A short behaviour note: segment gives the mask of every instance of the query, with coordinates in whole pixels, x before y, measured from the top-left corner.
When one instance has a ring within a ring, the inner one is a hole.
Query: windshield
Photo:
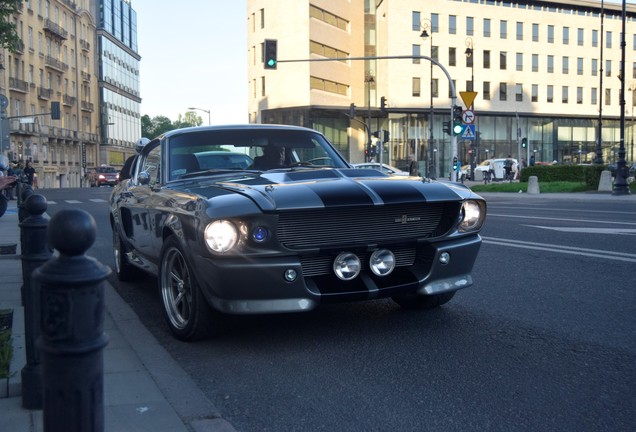
[[[96,173],[117,173],[118,171],[116,168],[112,167],[97,167],[95,170]]]
[[[265,128],[261,129],[243,129],[190,132],[171,137],[168,144],[168,166],[169,180],[176,180],[187,174],[211,170],[252,170],[265,171],[275,169],[288,169],[298,167],[328,167],[343,168],[347,167],[346,163],[321,134],[310,131],[286,129]]]

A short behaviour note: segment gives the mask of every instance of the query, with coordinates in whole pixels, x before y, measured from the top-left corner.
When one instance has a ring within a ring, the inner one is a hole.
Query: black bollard
[[[103,362],[103,349],[109,341],[103,329],[104,313],[104,286],[111,269],[85,254],[96,238],[96,223],[92,216],[83,210],[62,210],[53,216],[49,222],[48,239],[51,246],[59,252],[59,256],[50,260],[35,271],[32,277],[40,289],[41,306],[40,337],[38,345],[41,350],[43,371],[44,402],[43,413],[43,431],[48,432],[100,432],[104,430]]]
[[[21,289],[22,303],[24,307],[25,333],[26,364],[21,371],[22,389],[22,406],[26,409],[42,409],[43,405],[42,373],[39,350],[35,345],[40,331],[39,324],[40,311],[39,304],[39,296],[35,285],[32,280],[33,271],[46,262],[52,257],[52,251],[47,242],[47,232],[48,218],[45,214],[47,207],[47,202],[44,196],[32,194],[24,201],[24,206],[29,216],[20,223],[22,245],[21,250],[22,275],[23,283]]]

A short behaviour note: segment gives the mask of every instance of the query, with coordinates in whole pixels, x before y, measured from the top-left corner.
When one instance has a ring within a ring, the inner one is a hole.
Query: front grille
[[[302,249],[327,247],[331,248],[340,245],[359,245],[384,243],[388,242],[393,243],[440,236],[447,232],[456,221],[460,203],[455,202],[437,203],[425,203],[359,207],[345,207],[291,211],[279,213],[277,236],[280,244],[289,249]]]

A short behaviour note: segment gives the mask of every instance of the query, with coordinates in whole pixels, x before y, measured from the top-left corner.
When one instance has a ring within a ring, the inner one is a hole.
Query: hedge
[[[589,187],[593,189],[597,188],[600,181],[601,172],[608,169],[607,165],[536,165],[522,169],[520,182],[527,182],[530,176],[536,176],[539,182],[553,182],[557,181],[580,182],[584,182]]]

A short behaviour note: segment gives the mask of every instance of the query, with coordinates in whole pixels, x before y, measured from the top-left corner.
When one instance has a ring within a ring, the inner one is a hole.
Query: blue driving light
[[[268,237],[269,235],[269,231],[264,227],[260,226],[255,228],[252,232],[252,239],[256,242],[261,242],[265,241]]]

